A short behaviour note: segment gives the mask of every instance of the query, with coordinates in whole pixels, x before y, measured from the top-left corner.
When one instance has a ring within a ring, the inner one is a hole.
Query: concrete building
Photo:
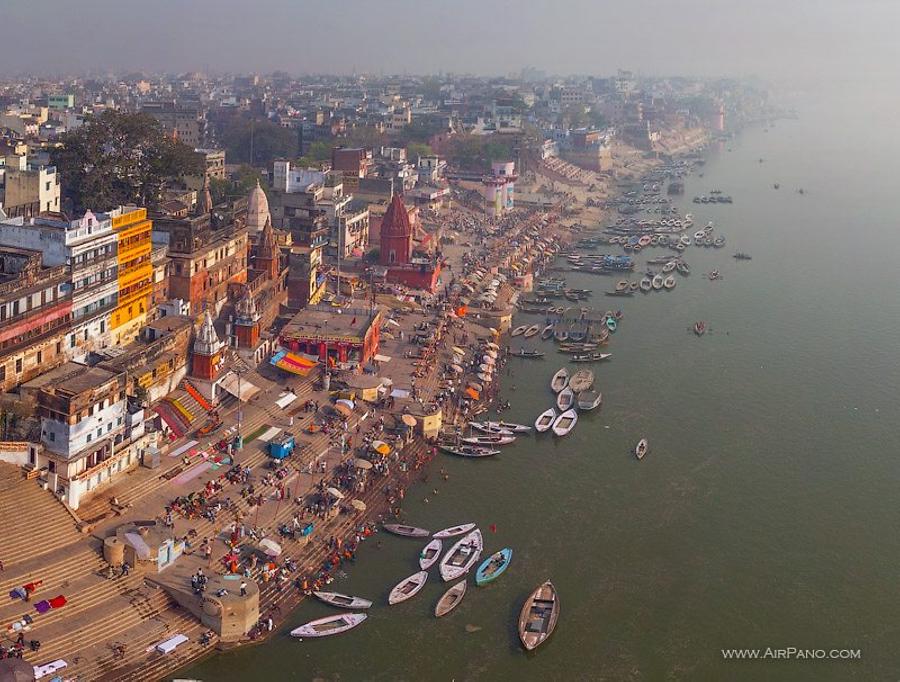
[[[6,216],[31,216],[43,212],[58,212],[60,208],[60,179],[55,166],[46,166],[28,162],[28,157],[24,156],[7,156],[0,175],[0,203]]]
[[[163,127],[165,131],[176,139],[194,148],[203,147],[206,140],[207,129],[206,110],[197,102],[157,101],[159,102],[148,102],[143,105],[141,111],[154,117]]]
[[[107,214],[117,237],[118,295],[117,306],[111,316],[110,326],[114,344],[128,343],[136,338],[150,311],[154,284],[154,268],[151,255],[152,247],[152,222],[147,217],[147,209],[132,207],[119,208]]]

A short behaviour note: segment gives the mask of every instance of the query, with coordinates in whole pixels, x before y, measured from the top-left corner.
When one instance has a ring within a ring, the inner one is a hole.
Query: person
[[[127,577],[129,574],[130,569],[130,565],[126,562],[124,562],[121,567],[122,573],[121,572],[122,577]]]
[[[243,580],[240,584],[240,596],[247,596],[247,583]]]

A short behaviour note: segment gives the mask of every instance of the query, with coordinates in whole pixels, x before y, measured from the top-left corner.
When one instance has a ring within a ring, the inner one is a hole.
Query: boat
[[[602,395],[599,391],[587,390],[579,393],[576,398],[576,404],[579,410],[589,411],[594,409],[600,405],[602,401]]]
[[[484,560],[477,570],[475,576],[476,585],[481,586],[490,583],[503,574],[510,564],[512,556],[512,548],[504,548]]]
[[[549,324],[545,326],[541,332],[540,338],[543,340],[546,340],[553,336],[554,326],[555,325]]]
[[[541,329],[539,325],[531,325],[523,334],[524,337],[527,338],[533,337],[539,333]]]
[[[462,538],[445,554],[440,564],[440,572],[442,579],[446,582],[459,578],[466,574],[480,557],[483,546],[483,539],[480,530],[476,529]]]
[[[652,282],[650,278],[645,277],[640,281],[639,286],[640,290],[644,292],[649,292],[652,288]]]
[[[556,436],[565,436],[573,429],[577,422],[578,417],[576,411],[573,409],[569,409],[558,416],[554,422],[552,428],[553,431]]]
[[[564,412],[570,408],[573,404],[575,399],[575,394],[571,387],[567,387],[557,395],[557,406],[560,412]]]
[[[753,258],[750,255],[742,252],[738,252],[733,255],[733,259],[734,258],[738,260],[750,260]]]
[[[512,330],[511,336],[514,337],[521,335],[528,329],[528,325],[521,325]]]
[[[591,353],[587,354],[575,355],[571,358],[572,362],[595,362],[604,360],[611,357],[612,353]]]
[[[383,529],[393,534],[405,537],[418,538],[428,537],[431,535],[431,531],[425,529],[399,524],[384,524]]]
[[[617,282],[615,287],[615,291],[620,292],[626,290],[629,286],[629,282],[626,280],[622,280]]]
[[[635,447],[634,452],[638,460],[642,460],[645,455],[647,454],[649,446],[647,440],[642,438]]]
[[[569,384],[569,388],[576,393],[589,390],[593,384],[594,380],[594,375],[592,371],[585,369],[583,369],[576,372],[571,378]]]
[[[476,421],[469,421],[468,425],[472,428],[479,431],[490,434],[513,435],[513,431],[497,426],[498,422],[494,422],[486,421],[482,422]]]
[[[503,433],[507,434],[512,433],[528,433],[532,430],[530,426],[514,423],[502,421],[487,421],[482,423],[490,433]]]
[[[312,594],[317,598],[325,603],[339,608],[357,610],[364,610],[370,608],[373,602],[359,597],[345,595],[337,592],[315,591]]]
[[[458,445],[442,443],[437,446],[447,453],[463,457],[478,458],[492,456],[499,454],[500,450],[470,445]]]
[[[702,321],[699,321],[695,323],[693,328],[694,332],[697,336],[702,336],[706,331],[706,323]]]
[[[634,292],[640,289],[640,282],[636,281],[632,281],[630,284],[630,289],[633,293]]]
[[[545,353],[540,351],[528,350],[524,349],[520,349],[510,355],[523,358],[539,358],[544,357]]]
[[[557,416],[556,410],[551,407],[539,415],[535,422],[534,426],[536,431],[542,433],[548,431],[552,426]]]
[[[467,580],[462,580],[452,586],[441,596],[436,605],[435,610],[435,616],[439,618],[448,614],[460,604],[467,590]]]
[[[663,284],[665,288],[669,290],[673,289],[676,285],[676,281],[674,276],[670,275],[666,277]]]
[[[615,332],[617,328],[617,320],[613,317],[607,317],[605,322],[607,329],[611,332]]]
[[[567,368],[562,368],[556,372],[551,380],[551,389],[556,393],[560,392],[568,385],[569,374]]]
[[[654,290],[659,290],[663,288],[664,284],[664,277],[660,274],[658,274],[653,277],[652,282],[652,286]]]
[[[368,616],[363,613],[351,613],[347,614],[338,614],[311,621],[292,630],[289,635],[296,638],[314,638],[339,634],[347,631],[361,624]]]
[[[472,531],[476,526],[475,522],[463,524],[446,528],[433,534],[433,537],[439,539],[444,539],[463,535]]]
[[[441,539],[435,538],[430,541],[423,549],[419,557],[419,565],[422,570],[427,570],[439,560],[443,545]]]
[[[716,248],[720,248],[724,247],[726,242],[725,237],[720,235],[721,236],[716,237],[712,245]]]
[[[488,447],[491,446],[500,446],[509,444],[515,442],[515,437],[510,435],[496,434],[491,434],[487,435],[479,435],[460,438],[460,442],[469,445],[476,445]]]
[[[408,577],[398,583],[391,591],[387,602],[391,605],[403,602],[415,596],[424,586],[428,577],[428,572],[423,570]]]
[[[526,650],[533,650],[545,641],[553,632],[557,624],[560,612],[560,604],[557,592],[552,582],[546,581],[532,592],[523,605],[519,616],[518,629],[520,639]]]
[[[677,261],[671,260],[664,265],[662,269],[664,273],[669,273],[676,269],[677,265]]]
[[[686,276],[690,274],[690,268],[687,263],[679,262],[676,267],[677,267],[677,271],[681,274]]]
[[[568,332],[564,330],[556,330],[554,333],[554,337],[556,341],[565,342],[568,338]]]

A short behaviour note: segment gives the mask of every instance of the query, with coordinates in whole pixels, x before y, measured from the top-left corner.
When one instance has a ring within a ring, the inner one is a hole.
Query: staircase
[[[207,412],[206,408],[188,390],[178,389],[161,400],[154,409],[161,417],[177,437],[181,437],[197,428]],[[202,397],[194,388],[194,392],[202,401]],[[204,401],[208,406],[208,401]]]

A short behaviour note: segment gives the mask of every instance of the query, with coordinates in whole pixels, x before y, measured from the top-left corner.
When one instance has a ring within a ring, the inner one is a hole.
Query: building
[[[59,110],[63,110],[74,107],[74,94],[52,94],[47,96],[47,104],[49,109]]]
[[[152,222],[147,217],[147,209],[134,207],[121,207],[108,214],[117,237],[118,295],[117,306],[110,318],[111,332],[114,344],[128,343],[136,338],[151,309],[154,285],[154,266],[152,262]]]
[[[371,149],[361,148],[351,148],[337,147],[332,149],[332,170],[340,173],[343,177],[344,185],[351,194],[358,188],[360,178],[366,178],[373,163],[373,154]]]
[[[211,179],[221,180],[223,181],[227,178],[226,169],[226,156],[224,150],[203,148],[195,148],[194,153],[201,161],[205,170],[203,174],[184,176],[185,183],[188,188],[195,191],[202,190],[206,182]]]
[[[293,317],[283,328],[279,338],[282,347],[291,352],[314,357],[329,364],[359,366],[368,363],[378,352],[380,326],[383,312],[378,308],[368,309],[344,309],[327,306],[311,306]]]
[[[203,147],[206,140],[207,127],[206,112],[198,102],[158,101],[160,102],[148,102],[143,105],[141,111],[155,118],[162,126],[165,131],[176,139],[193,148]]]
[[[493,162],[491,166],[491,173],[482,179],[485,193],[485,203],[486,211],[500,217],[504,212],[514,209],[514,184],[516,179],[515,162]]]
[[[271,218],[267,196],[257,180],[256,186],[252,189],[248,200],[247,213],[245,222],[250,238],[253,239],[260,233]]]
[[[27,162],[27,156],[7,156],[0,181],[2,181],[2,193],[0,193],[0,202],[6,215],[10,217],[22,215],[31,216],[43,212],[58,212],[60,208],[60,179],[55,166],[46,166]]]
[[[432,292],[436,291],[440,272],[440,259],[422,249],[418,253],[414,253],[414,241],[415,231],[410,218],[410,214],[401,196],[396,193],[381,220],[379,262],[385,269],[385,280],[390,283],[399,284],[415,289],[420,289]]]
[[[7,391],[64,362],[66,357],[64,340],[72,325],[72,293],[68,268],[63,264],[47,267],[43,266],[43,256],[39,251],[10,247],[0,247],[0,392]]]

